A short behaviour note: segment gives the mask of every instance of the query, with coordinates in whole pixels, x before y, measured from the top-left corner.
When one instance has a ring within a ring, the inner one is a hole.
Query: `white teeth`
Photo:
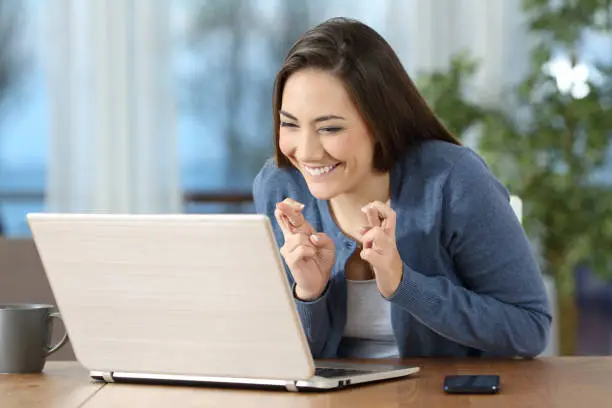
[[[337,165],[329,165],[331,166],[321,167],[310,167],[304,166],[304,167],[308,173],[314,176],[317,176],[331,172],[336,166]]]

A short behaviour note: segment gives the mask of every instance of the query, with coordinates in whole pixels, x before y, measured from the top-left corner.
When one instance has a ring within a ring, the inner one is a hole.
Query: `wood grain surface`
[[[42,374],[29,374],[17,375],[0,374],[0,408],[65,408],[80,407],[98,391],[102,388],[103,384],[90,381],[86,370],[75,362],[47,362]]]
[[[284,391],[231,390],[200,387],[115,384],[104,385],[92,383],[84,370],[76,363],[49,362],[43,375],[0,375],[0,404],[1,408],[62,407],[67,408],[83,406],[87,408],[132,407],[249,407],[376,407],[492,407],[496,408],[517,407],[561,408],[568,407],[593,408],[612,406],[612,357],[551,357],[534,360],[489,360],[441,359],[406,360],[401,363],[421,365],[421,372],[413,378],[322,393],[297,394]],[[445,395],[442,390],[444,376],[453,374],[497,374],[501,376],[501,393],[497,395]]]
[[[403,363],[415,363],[422,367],[420,374],[413,378],[343,390],[314,394],[295,394],[284,392],[209,389],[172,386],[160,386],[114,385],[104,387],[85,407],[90,408],[100,408],[126,406],[137,408],[176,407],[304,407],[379,407],[422,407],[437,408],[468,407],[521,408],[530,407],[547,408],[582,407],[587,408],[612,407],[612,357],[596,357],[592,358],[568,357],[564,358],[547,358],[523,361],[519,360],[490,361],[474,360],[404,360]],[[444,377],[453,374],[497,374],[501,376],[501,393],[494,395],[446,395],[442,389]]]

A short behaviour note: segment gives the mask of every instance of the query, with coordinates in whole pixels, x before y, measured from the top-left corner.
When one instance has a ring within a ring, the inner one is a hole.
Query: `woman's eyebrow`
[[[322,115],[324,116],[320,116],[315,119],[314,122],[320,122],[329,120],[336,119],[344,120],[345,118],[341,116],[335,115]]]
[[[328,114],[330,115],[323,115],[316,118],[315,118],[313,122],[321,122],[334,119],[345,120],[345,118],[341,116],[332,114]],[[284,116],[295,121],[298,121],[297,117],[283,110],[280,110],[279,113]]]
[[[279,113],[284,116],[289,117],[287,118],[291,119],[295,121],[299,121],[298,120],[295,116],[290,114],[291,113],[285,112],[287,111],[280,110]]]

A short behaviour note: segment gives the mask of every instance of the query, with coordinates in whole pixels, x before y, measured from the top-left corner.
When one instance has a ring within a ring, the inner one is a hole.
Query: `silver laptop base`
[[[109,383],[123,383],[157,385],[171,385],[204,386],[219,388],[244,388],[296,391],[312,391],[335,390],[351,386],[375,383],[410,376],[419,371],[419,367],[391,367],[387,370],[365,371],[348,375],[327,377],[315,376],[307,380],[291,381],[266,379],[234,378],[174,375],[146,374],[138,373],[90,371],[89,375],[92,379]]]

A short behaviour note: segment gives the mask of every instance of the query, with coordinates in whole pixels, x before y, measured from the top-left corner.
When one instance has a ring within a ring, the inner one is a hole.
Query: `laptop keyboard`
[[[352,369],[336,368],[328,368],[320,367],[315,369],[315,376],[326,378],[330,378],[352,376],[362,374],[368,374],[372,371]]]

